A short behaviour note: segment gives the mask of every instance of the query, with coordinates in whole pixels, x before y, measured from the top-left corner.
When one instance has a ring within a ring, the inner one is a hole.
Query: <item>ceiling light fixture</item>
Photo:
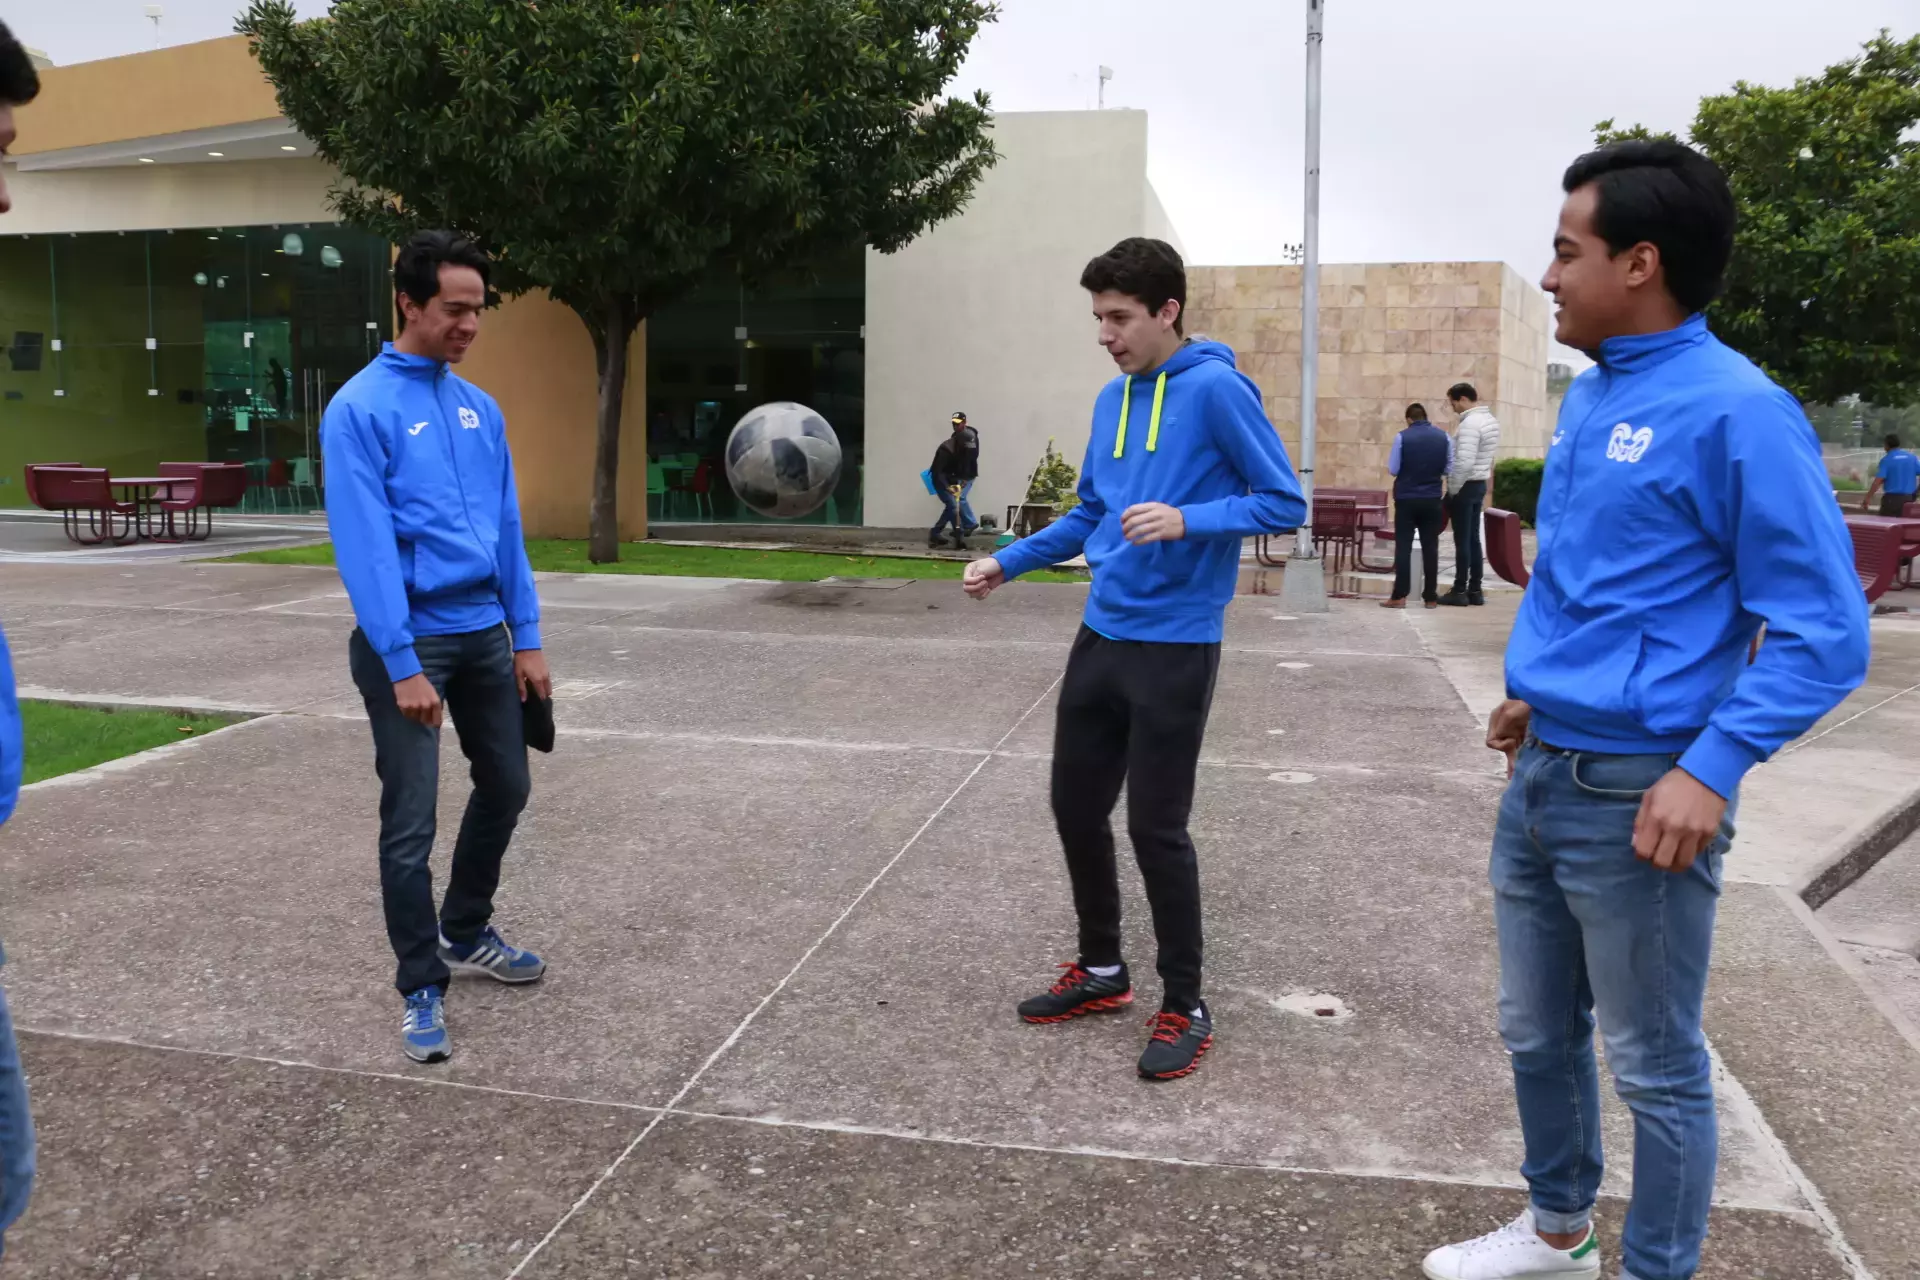
[[[210,157],[219,158],[224,158],[224,153],[219,151],[210,151],[206,154]]]
[[[139,163],[150,164],[156,163],[152,158],[141,157],[139,159]]]
[[[285,152],[294,152],[299,149],[293,145],[282,145],[280,149]]]

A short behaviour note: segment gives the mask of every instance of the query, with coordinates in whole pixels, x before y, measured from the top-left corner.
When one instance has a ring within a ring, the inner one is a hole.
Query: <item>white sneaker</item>
[[[1538,1236],[1530,1207],[1511,1223],[1482,1237],[1438,1248],[1427,1256],[1422,1267],[1429,1280],[1561,1280],[1565,1277],[1598,1277],[1601,1265],[1596,1236],[1590,1226],[1586,1239],[1570,1250],[1555,1249]]]

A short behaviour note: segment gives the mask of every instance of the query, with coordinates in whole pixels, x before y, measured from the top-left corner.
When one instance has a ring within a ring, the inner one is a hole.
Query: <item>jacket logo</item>
[[[426,421],[422,421],[413,425],[407,433],[411,436],[417,436],[430,424]]]
[[[463,406],[458,409],[458,416],[461,426],[466,429],[478,429],[480,422],[478,414],[471,409]]]
[[[1652,443],[1653,433],[1650,427],[1641,427],[1636,431],[1628,423],[1620,423],[1613,428],[1607,446],[1606,455],[1609,460],[1636,463],[1641,460]]]

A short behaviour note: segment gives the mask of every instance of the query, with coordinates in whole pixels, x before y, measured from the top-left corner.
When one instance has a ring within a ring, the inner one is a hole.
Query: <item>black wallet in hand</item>
[[[526,745],[544,753],[551,753],[555,744],[555,727],[552,698],[543,697],[528,688],[522,702],[523,720],[523,734]]]

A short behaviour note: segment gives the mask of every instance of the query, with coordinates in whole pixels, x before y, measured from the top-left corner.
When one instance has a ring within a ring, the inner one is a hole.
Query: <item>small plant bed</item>
[[[964,574],[965,561],[922,557],[878,556],[662,544],[642,541],[621,544],[619,562],[593,565],[587,558],[586,541],[538,539],[527,542],[529,560],[536,571],[567,573],[594,573],[731,578],[783,581],[816,581],[830,577],[900,578],[928,580],[957,580]],[[225,558],[224,562],[313,565],[334,564],[331,543],[245,553]],[[1047,582],[1085,582],[1088,575],[1075,571],[1048,570],[1026,575],[1023,580]]]
[[[24,783],[29,784],[145,751],[164,744],[204,734],[236,722],[242,717],[177,713],[156,709],[107,707],[76,703],[24,700],[20,703],[24,733]]]

